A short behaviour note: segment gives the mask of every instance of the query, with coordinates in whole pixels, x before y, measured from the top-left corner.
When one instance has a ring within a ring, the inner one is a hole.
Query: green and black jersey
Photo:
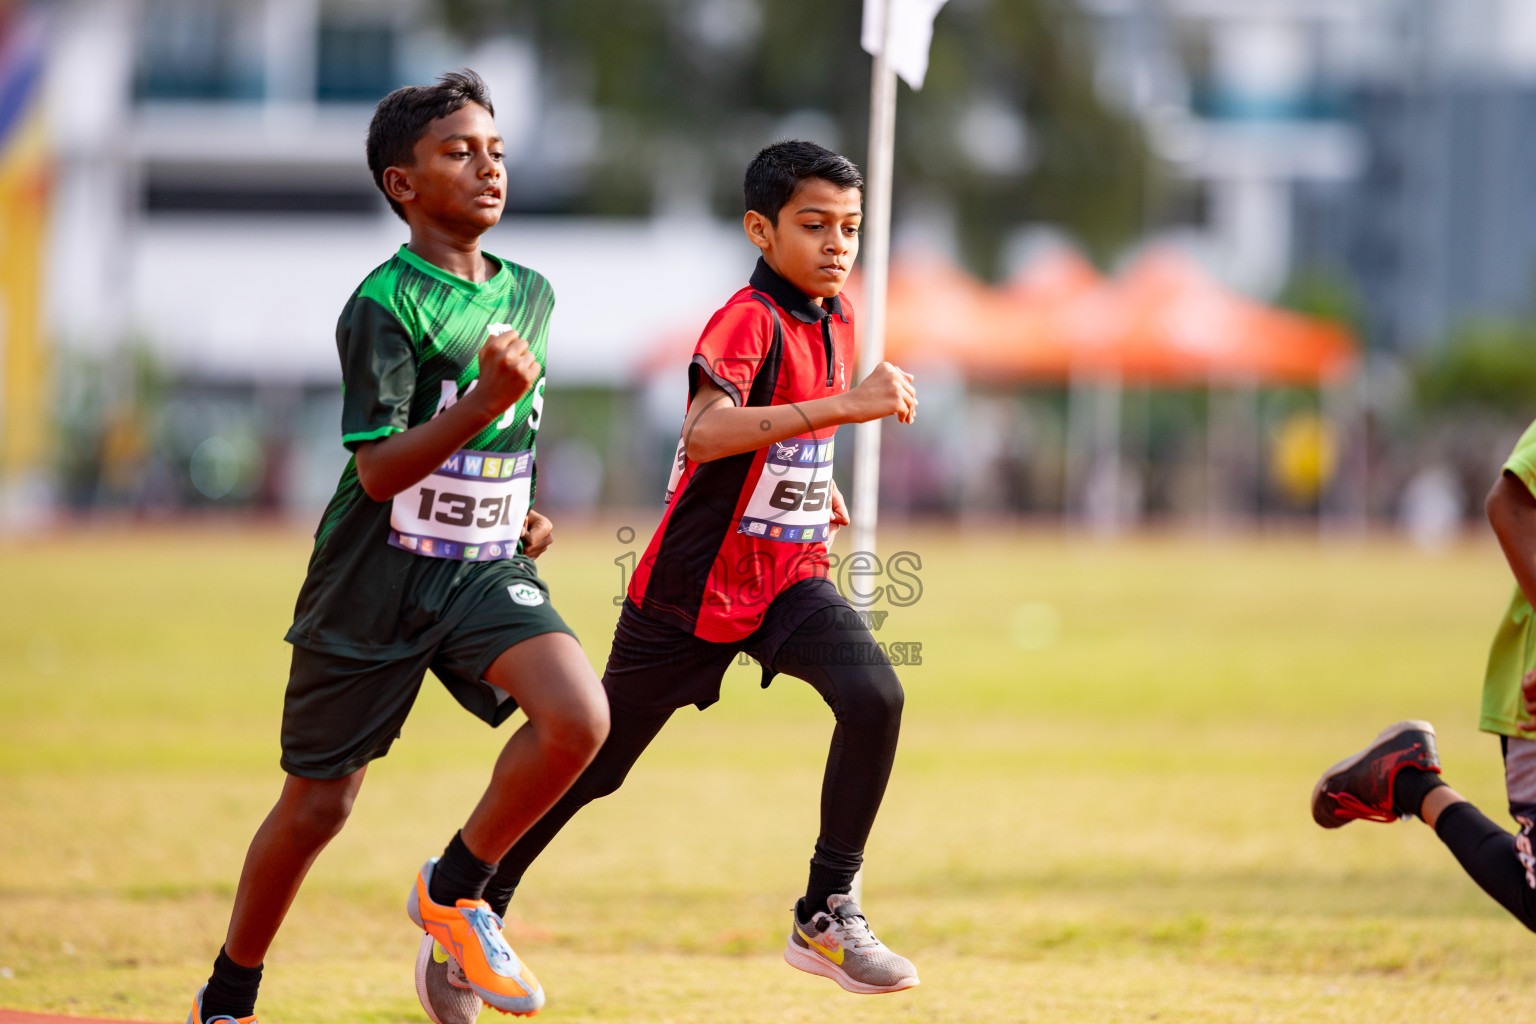
[[[392,528],[390,517],[435,495],[425,484],[395,502],[371,500],[359,482],[354,458],[348,462],[322,519],[287,640],[310,649],[366,659],[401,657],[424,648],[468,610],[460,608],[477,576],[497,572],[498,561],[515,556],[525,562],[515,540],[522,526],[511,499],[481,498],[491,514],[466,497],[443,493],[436,509],[424,508],[429,538],[423,541]],[[393,258],[373,271],[350,298],[338,320],[337,341],[343,376],[342,442],[349,450],[424,423],[466,394],[477,383],[479,349],[491,334],[515,328],[543,367],[554,295],[547,281],[535,271],[491,257],[500,269],[485,283],[475,284],[429,264],[402,246]],[[533,449],[542,411],[545,378],[542,371],[534,386],[507,414],[470,440],[444,470],[463,480],[466,466],[473,472],[465,492],[492,494],[516,468],[531,502]],[[504,499],[507,517],[500,527],[513,542],[503,545],[432,544],[430,533],[453,537],[452,524],[494,521]],[[515,458],[499,459],[499,453],[522,453]],[[483,471],[487,489],[476,492]]]

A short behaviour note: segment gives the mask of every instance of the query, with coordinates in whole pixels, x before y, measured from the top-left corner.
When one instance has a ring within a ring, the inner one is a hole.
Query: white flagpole
[[[884,358],[889,261],[896,96],[896,75],[888,57],[892,35],[892,0],[865,0],[881,3],[885,11],[882,20],[883,43],[873,62],[869,148],[861,235],[865,282],[862,337],[858,344],[857,381],[864,380]],[[881,425],[880,419],[855,426],[854,492],[851,514],[852,551],[875,554],[878,513]],[[854,877],[851,894],[857,902],[862,900],[862,868]]]
[[[870,130],[861,249],[864,261],[864,309],[859,311],[864,325],[858,345],[857,382],[866,378],[884,358],[890,242],[890,233],[896,99],[896,75],[889,58],[893,19],[892,0],[865,0],[882,4],[885,13],[882,19],[883,44],[874,59],[872,80]],[[881,420],[876,420],[856,426],[851,534],[853,551],[875,554],[878,511]]]

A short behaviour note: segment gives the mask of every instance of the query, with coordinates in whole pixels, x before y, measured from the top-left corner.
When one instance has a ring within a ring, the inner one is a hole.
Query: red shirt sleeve
[[[772,315],[757,301],[749,298],[744,301],[734,301],[717,312],[707,325],[696,346],[689,373],[689,400],[697,391],[702,374],[706,375],[740,407],[746,404],[755,377],[770,349],[773,335]]]

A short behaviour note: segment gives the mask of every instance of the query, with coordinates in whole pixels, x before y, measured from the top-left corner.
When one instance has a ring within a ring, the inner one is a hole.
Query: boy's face
[[[506,202],[503,142],[487,109],[471,102],[447,116],[432,121],[414,147],[414,166],[392,167],[385,171],[385,183],[393,198],[400,203],[411,226],[431,224],[456,234],[478,235],[498,223]]]
[[[780,210],[776,223],[756,211],[747,211],[743,225],[751,241],[760,248],[769,266],[813,300],[819,301],[841,292],[858,252],[862,194],[858,188],[843,188],[823,179],[813,178],[803,181]]]

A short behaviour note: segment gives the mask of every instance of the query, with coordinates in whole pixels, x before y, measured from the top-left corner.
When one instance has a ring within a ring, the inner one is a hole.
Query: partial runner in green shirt
[[[1536,595],[1536,423],[1521,435],[1485,502],[1487,516],[1518,586],[1495,634],[1486,669],[1480,727],[1500,736],[1509,811],[1520,830],[1511,835],[1442,781],[1434,727],[1422,719],[1399,722],[1382,731],[1370,746],[1327,769],[1312,791],[1312,813],[1317,825],[1332,829],[1359,819],[1386,822],[1417,816],[1430,826],[1476,883],[1529,930],[1536,931],[1536,742],[1536,727],[1536,677],[1531,639],[1532,600]]]

